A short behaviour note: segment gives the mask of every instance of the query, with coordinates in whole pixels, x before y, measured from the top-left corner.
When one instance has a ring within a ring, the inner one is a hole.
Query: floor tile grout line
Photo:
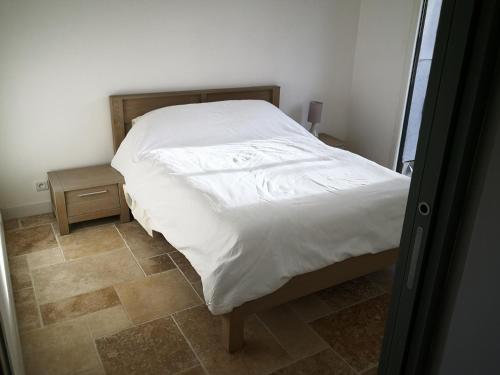
[[[70,258],[70,259],[66,258],[65,262],[57,263],[43,267],[39,267],[42,268],[46,268],[52,266],[59,265],[65,263],[71,263],[76,262],[81,260],[85,260],[93,257],[97,257],[105,255],[110,253],[115,252],[122,250],[126,251],[128,250],[125,245],[121,247],[113,248],[108,250],[99,252],[97,253],[89,254],[74,258]]]
[[[372,299],[377,298],[385,294],[391,294],[385,291],[383,291],[369,297],[364,298],[358,301],[341,308],[332,311],[323,315],[321,315],[313,320],[309,321],[304,321],[308,324],[311,324],[318,320],[340,312],[350,308],[368,301]]]
[[[41,312],[41,305],[40,305],[38,296],[36,292],[35,284],[31,270],[28,264],[28,270],[31,282],[32,283],[33,293],[38,314],[38,316],[40,324],[40,328],[44,328],[45,326]]]
[[[181,370],[178,372],[176,372],[172,375],[182,375],[193,369],[198,368],[196,367],[201,367],[201,364],[197,364],[199,365],[195,365],[186,369]]]
[[[29,266],[29,262],[27,261],[27,257],[25,254],[26,258],[26,265],[28,269],[28,274],[31,282],[31,286],[33,291],[33,296],[35,301],[36,309],[38,314],[37,315],[39,320],[40,326],[40,328],[44,328],[45,326],[41,312],[41,305],[40,305],[38,296],[36,291],[35,284],[33,276],[31,267]],[[16,313],[16,319],[17,317],[17,311]]]
[[[56,327],[60,325],[68,324],[73,323],[80,321],[81,321],[86,324],[86,322],[83,322],[83,319],[93,314],[98,313],[103,311],[114,307],[119,306],[120,305],[115,305],[117,306],[114,306],[98,310],[92,312],[62,320],[58,321],[56,321],[53,323],[48,324],[43,327],[32,329],[29,331],[41,330],[39,329],[50,327]],[[114,333],[106,336],[101,336],[95,339],[98,339],[111,336],[122,331],[118,331]],[[131,319],[130,321],[133,326],[138,326],[138,325],[134,323]],[[125,330],[133,327],[129,327],[124,329],[122,330]],[[92,337],[94,337],[93,334]]]
[[[358,371],[354,369],[354,367],[342,356],[335,350],[329,345],[331,350],[338,356],[341,360],[342,361],[352,370],[354,374],[358,374]]]
[[[259,317],[257,313],[255,313],[256,318],[263,326],[265,330],[267,330],[270,335],[276,340],[277,344],[281,347],[291,360],[292,361],[288,362],[283,366],[278,366],[265,372],[266,375],[271,374],[274,372],[287,367],[303,359],[305,359],[313,356],[324,350],[327,350],[328,348],[321,350],[317,353],[300,358],[296,359],[293,358],[291,353],[289,353],[278,338],[271,330],[265,322]],[[328,347],[330,346],[327,343]]]
[[[328,303],[318,296],[319,299],[329,307],[332,311],[322,314],[310,320],[303,319],[301,315],[291,303],[290,307],[301,320],[306,323],[310,324],[317,320],[321,319],[328,316],[339,312],[356,305],[367,301],[374,298],[379,297],[385,294],[391,294],[389,289],[388,291],[383,287],[370,279],[367,275],[366,277],[369,281],[375,288],[379,292],[372,296],[364,298],[359,301],[353,303],[338,309],[332,309],[328,304]],[[314,293],[309,295],[316,294]]]
[[[99,257],[104,256],[110,254],[108,253],[116,252],[127,249],[125,245],[124,247],[115,248],[108,251],[103,252],[84,256],[77,258],[67,260],[64,262],[52,264],[46,266],[33,269],[34,270],[46,269],[51,267],[63,265],[61,264],[68,264],[73,263],[90,258],[94,257]],[[57,249],[57,247],[52,247],[54,248],[50,248],[30,253],[15,256],[17,257],[20,256],[27,256],[25,255],[31,254],[42,251]]]
[[[203,284],[202,287],[202,294],[201,296],[195,288],[194,285],[194,283],[190,283],[192,287],[192,288],[196,290],[195,291],[199,298],[201,299],[202,303],[206,305],[206,301],[204,300],[203,289]],[[201,281],[200,282],[201,284]]]
[[[315,292],[291,301],[288,303],[290,307],[299,318],[302,321],[308,324],[331,314],[335,311],[331,307],[331,306],[326,303],[322,298],[317,295],[318,292]],[[310,297],[311,296],[315,296],[322,304],[326,305],[326,308],[330,310],[329,311],[318,315],[312,319],[305,319],[299,311],[294,305],[294,302],[297,301],[302,298],[306,297]]]
[[[388,293],[384,291],[384,292],[361,300],[357,302],[326,315],[315,320],[315,321],[326,317],[340,312],[345,310],[349,308],[379,297],[383,295]],[[356,374],[360,374],[364,371],[365,371],[372,368],[365,369],[359,372],[352,367],[346,359],[342,356],[335,350],[333,348],[330,344],[327,343],[328,345],[335,354]],[[314,321],[311,322],[306,324],[311,325]]]
[[[278,371],[282,369],[287,368],[303,360],[305,360],[314,356],[325,351],[331,350],[331,348],[329,345],[328,348],[323,349],[316,353],[300,358],[292,360],[291,362],[282,367],[277,368],[266,371],[263,375],[269,375],[276,371]]]
[[[21,219],[23,218],[18,218],[18,227],[10,230],[8,231],[14,231],[22,229],[29,229],[38,227],[46,225],[50,225],[54,223],[54,221],[51,221],[42,223],[27,225],[28,226],[22,225]]]
[[[115,292],[117,296],[121,306],[127,317],[132,324],[133,326],[137,326],[133,321],[130,316],[130,315],[125,306],[118,292],[115,287],[115,285],[110,286],[112,287]]]
[[[167,254],[172,261],[175,265],[191,288],[194,292],[197,297],[201,300],[202,304],[206,304],[204,298],[201,298],[191,282],[189,280],[177,263],[173,258],[173,257],[168,254]]]
[[[131,326],[125,328],[121,328],[114,330],[110,333],[106,335],[96,336],[91,332],[91,336],[94,341],[99,340],[99,339],[109,337],[126,330],[135,327],[135,324],[129,319]],[[82,315],[79,317],[74,319],[74,320],[87,318],[91,317],[91,316],[110,309],[117,307],[121,307],[128,319],[128,316],[123,306],[121,305],[116,305],[110,307],[99,310],[86,314]],[[85,319],[85,324],[87,324],[90,330],[90,326],[87,320],[89,319]]]
[[[292,355],[286,349],[278,338],[271,330],[263,320],[259,317],[257,313],[254,314],[256,318],[268,333],[275,339],[277,343],[292,360]]]
[[[296,319],[304,323],[312,334],[318,338],[328,347],[330,347],[330,345],[326,341],[309,323],[302,320],[298,313],[291,307],[289,303],[288,303],[284,305],[289,308],[287,309],[289,310],[291,315],[295,316]]]
[[[264,327],[268,332],[276,341],[278,344],[288,355],[292,361],[283,366],[279,367],[270,370],[265,374],[271,374],[274,372],[287,367],[302,360],[309,358],[331,348],[329,344],[313,329],[309,325],[307,322],[303,322],[310,330],[322,340],[326,347],[314,353],[298,358],[294,359],[292,355],[283,345],[277,336],[273,333],[271,329],[260,316],[259,317],[257,313],[253,315],[255,315],[257,319]],[[295,316],[300,320],[300,318],[290,309]]]
[[[119,230],[115,223],[114,223],[112,224],[115,229],[124,243],[125,243],[126,248],[128,249],[135,262],[141,270],[143,273],[145,277],[149,277],[141,266],[140,263],[137,258],[132,251],[130,247],[122,234]]]
[[[104,364],[97,348],[97,345],[96,340],[93,336],[90,328],[87,322],[86,321],[82,323],[84,324],[86,328],[93,345],[93,347],[99,363],[101,367],[104,371],[106,373],[105,369]]]
[[[198,361],[200,365],[204,371],[207,375],[210,375],[209,371],[206,368],[204,364],[201,360],[198,354],[194,349],[193,345],[185,334],[180,326],[176,320],[174,314],[172,314],[171,318],[176,326],[179,330],[181,334],[184,338],[189,347]]]
[[[53,232],[55,239],[58,245],[59,250],[62,255],[64,262],[68,262],[67,261],[66,257],[62,248],[62,246],[59,239],[54,227],[53,223],[51,223],[52,232]]]
[[[166,318],[171,317],[175,314],[181,313],[192,309],[197,308],[201,306],[203,306],[205,305],[201,303],[199,304],[194,306],[190,306],[186,308],[157,317],[154,318],[140,323],[134,323],[131,319],[132,323],[136,326],[139,326],[150,323],[157,320]]]
[[[365,368],[367,369],[362,370],[357,373],[358,375],[362,375],[365,372],[375,369],[377,369],[378,365],[378,361],[377,364],[371,367]]]

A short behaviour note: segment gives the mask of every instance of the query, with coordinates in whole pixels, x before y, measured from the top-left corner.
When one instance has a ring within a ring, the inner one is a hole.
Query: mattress
[[[325,145],[277,108],[266,102],[242,100],[168,107],[153,111],[137,119],[111,163],[125,178],[127,199],[134,215],[149,233],[160,231],[170,243],[184,254],[201,277],[206,304],[213,314],[223,314],[244,303],[275,291],[296,275],[316,270],[351,257],[378,252],[399,246],[409,184],[408,178],[350,152]]]

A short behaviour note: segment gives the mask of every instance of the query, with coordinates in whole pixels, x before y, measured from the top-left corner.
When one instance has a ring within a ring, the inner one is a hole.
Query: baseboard
[[[5,220],[35,215],[52,212],[51,201],[46,201],[48,202],[44,202],[27,205],[1,209],[2,216]]]

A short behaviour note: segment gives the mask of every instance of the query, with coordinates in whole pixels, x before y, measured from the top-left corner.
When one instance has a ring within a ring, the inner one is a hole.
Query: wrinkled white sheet
[[[401,232],[409,184],[409,179],[350,152],[326,146],[274,106],[262,101],[228,101],[170,107],[154,111],[138,118],[112,161],[112,165],[124,175],[130,204],[134,214],[146,229],[161,232],[172,245],[185,255],[202,278],[204,296],[209,309],[215,314],[226,313],[245,302],[268,294],[282,286],[293,276],[318,269],[354,256],[377,252],[398,246]]]

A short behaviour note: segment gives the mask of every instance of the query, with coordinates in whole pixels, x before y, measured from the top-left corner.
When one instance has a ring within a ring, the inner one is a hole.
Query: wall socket
[[[35,188],[37,192],[39,192],[49,190],[49,188],[48,181],[37,181],[39,182],[35,182]]]

